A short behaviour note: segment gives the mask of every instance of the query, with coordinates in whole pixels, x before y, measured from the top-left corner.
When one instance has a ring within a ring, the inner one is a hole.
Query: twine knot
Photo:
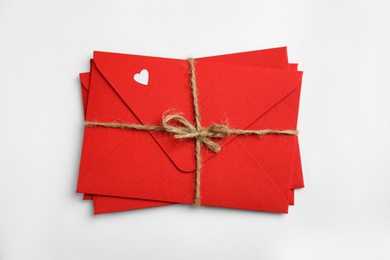
[[[221,149],[219,144],[211,140],[210,138],[224,138],[229,136],[229,130],[227,126],[216,124],[210,126],[205,128],[201,128],[198,130],[195,126],[190,123],[183,117],[179,115],[169,115],[164,117],[162,123],[165,131],[173,134],[175,138],[182,139],[194,138],[199,141],[212,151],[218,153]]]

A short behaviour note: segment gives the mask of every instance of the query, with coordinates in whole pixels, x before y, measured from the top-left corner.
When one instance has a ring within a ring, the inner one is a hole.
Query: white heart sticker
[[[149,74],[148,70],[144,69],[139,73],[135,74],[133,78],[134,78],[135,81],[143,85],[147,86],[148,84]]]

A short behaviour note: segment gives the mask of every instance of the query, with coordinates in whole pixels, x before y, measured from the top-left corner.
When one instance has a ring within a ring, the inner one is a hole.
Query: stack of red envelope
[[[102,127],[85,127],[77,191],[85,194],[84,199],[93,200],[95,214],[179,204],[194,204],[195,190],[195,139],[177,139],[172,135],[163,131],[143,131]],[[296,130],[302,76],[302,72],[297,71],[297,64],[288,63],[287,49],[283,47],[270,49],[200,58],[195,58],[195,73],[202,128],[219,123],[234,129],[263,129]],[[85,121],[93,122],[146,125],[161,125],[162,117],[168,113],[180,114],[194,125],[194,109],[191,90],[188,60],[122,54],[94,51],[90,72],[80,74],[85,116]],[[221,146],[221,152],[214,153],[202,145],[201,150],[200,191],[201,205],[283,213],[287,213],[289,206],[294,204],[294,189],[304,187],[297,136],[271,134],[262,136],[244,135],[230,135],[226,138],[213,140]]]

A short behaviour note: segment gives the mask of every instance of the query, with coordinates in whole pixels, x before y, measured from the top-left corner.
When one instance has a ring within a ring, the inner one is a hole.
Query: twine
[[[278,130],[268,129],[256,130],[230,129],[224,125],[214,124],[208,127],[203,128],[201,125],[201,119],[198,104],[198,96],[196,84],[195,63],[193,58],[188,59],[190,70],[190,79],[195,119],[195,125],[193,125],[187,121],[184,117],[176,114],[165,116],[162,120],[162,125],[158,126],[149,125],[125,124],[112,122],[108,123],[100,122],[84,122],[84,127],[99,127],[116,128],[128,130],[149,131],[161,131],[173,134],[174,138],[181,139],[195,139],[196,144],[195,149],[196,168],[195,171],[196,176],[195,181],[195,195],[194,206],[201,206],[200,192],[201,178],[201,145],[204,145],[213,152],[218,153],[221,149],[220,145],[209,138],[225,138],[230,135],[253,135],[260,136],[272,134],[298,136],[298,130]]]

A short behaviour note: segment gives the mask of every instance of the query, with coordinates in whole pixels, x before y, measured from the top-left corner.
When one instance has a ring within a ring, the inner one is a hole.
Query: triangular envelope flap
[[[90,73],[88,72],[84,72],[86,73],[80,73],[79,76],[82,87],[86,90],[89,90],[90,80]]]
[[[298,84],[300,73],[274,69],[267,69],[210,62],[206,60],[196,60],[196,73],[199,92],[199,102],[202,118],[202,126],[208,126],[214,123],[223,123],[228,122],[232,128],[245,129],[263,114],[292,91]],[[113,53],[95,52],[94,58],[97,67],[110,84],[140,121],[127,123],[141,123],[145,125],[160,125],[163,114],[169,111],[182,113],[189,122],[193,123],[193,110],[189,80],[189,70],[187,60],[182,60]],[[192,171],[194,167],[194,147],[193,142],[178,140],[159,132],[152,131],[151,134],[178,168],[184,171]],[[149,80],[147,86],[141,85],[134,80],[134,75],[140,73],[144,68],[149,72]],[[227,138],[219,142],[224,146],[232,138]],[[209,153],[203,157],[204,161],[214,154]]]
[[[91,72],[85,72],[83,73],[79,73],[79,77],[81,82],[82,87],[86,90],[89,91],[90,85]],[[90,59],[90,67],[92,68],[93,59]]]
[[[302,72],[276,69],[271,69],[216,63],[204,61],[196,61],[195,66],[196,69],[200,111],[202,118],[202,126],[206,127],[216,123],[219,124],[228,124],[230,128],[239,129],[246,129],[256,120],[278,103],[280,102],[296,88],[300,86]],[[218,141],[223,147],[233,138],[227,138]],[[280,129],[286,129],[282,121],[279,123]]]
[[[79,75],[81,86],[82,101],[83,105],[84,118],[86,117],[86,113],[88,104],[89,88],[90,84],[90,73],[88,72],[86,73],[80,73]]]
[[[189,84],[189,68],[188,61],[182,60],[115,53],[100,52],[94,51],[94,61],[98,69],[112,87],[126,104],[129,108],[129,113],[133,113],[138,118],[139,122],[120,122],[127,123],[149,125],[161,125],[162,117],[168,113],[181,113],[189,122],[193,123],[194,119],[194,114],[191,96],[191,88]],[[149,131],[159,145],[178,169],[187,172],[195,170],[194,147],[194,142],[190,140],[184,141],[176,139],[172,136],[162,132],[154,131]],[[141,73],[142,70],[147,70],[148,77],[144,84],[137,82],[134,76]]]

